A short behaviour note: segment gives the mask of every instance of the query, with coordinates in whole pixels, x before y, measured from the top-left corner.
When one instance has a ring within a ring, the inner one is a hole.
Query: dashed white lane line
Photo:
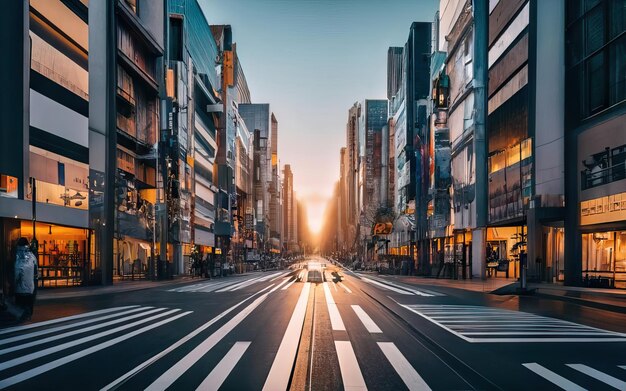
[[[297,281],[297,278],[294,278],[293,280],[288,283],[288,284],[281,288],[281,290],[286,290],[293,284]]]
[[[305,283],[295,307],[280,345],[263,388],[263,390],[271,391],[276,390],[286,390],[288,385],[295,359],[301,335],[308,302],[311,284]]]
[[[378,345],[387,359],[403,381],[409,390],[428,391],[432,389],[428,385],[412,366],[395,345],[393,342],[378,342]]]
[[[565,390],[572,391],[585,391],[585,389],[581,387],[569,380],[546,368],[537,363],[524,363],[523,366],[555,385]]]
[[[376,285],[384,289],[390,290],[395,292],[398,293],[406,295],[413,295],[413,293],[403,289],[399,289],[395,287],[386,284],[364,277],[361,276],[361,279],[366,282],[372,284]]]
[[[335,346],[344,388],[344,390],[354,391],[361,390],[367,390],[365,382],[355,354],[350,341],[335,341]]]
[[[326,301],[328,309],[331,322],[332,329],[336,331],[346,331],[345,326],[339,312],[336,304],[333,298],[327,282],[323,283]]]
[[[382,331],[365,311],[358,305],[350,305],[356,314],[367,330],[371,333],[382,333]]]
[[[251,343],[252,342],[236,342],[230,350],[197,388],[198,391],[214,391],[218,390],[241,358]]]
[[[176,342],[164,350],[148,359],[124,374],[111,383],[101,389],[101,391],[107,391],[118,387],[125,382],[160,359],[178,348],[208,328],[255,296],[271,288],[274,285],[269,285],[252,295],[224,311],[217,316],[205,323]]]
[[[341,282],[338,283],[347,293],[352,294],[352,292],[346,285]]]
[[[165,390],[169,387],[181,376],[207,353],[240,323],[269,296],[269,294],[278,289],[286,282],[286,280],[258,298],[223,325],[180,360],[166,371],[145,389],[152,391]]]
[[[598,380],[619,390],[626,390],[626,382],[609,375],[583,364],[567,364],[567,366],[589,376]]]

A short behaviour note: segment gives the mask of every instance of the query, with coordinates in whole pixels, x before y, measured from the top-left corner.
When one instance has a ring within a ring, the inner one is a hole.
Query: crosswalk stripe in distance
[[[180,309],[173,309],[150,317],[106,332],[83,338],[26,355],[15,359],[0,363],[0,371],[13,367],[17,365],[86,343],[104,336],[116,333],[146,323],[151,323],[139,329],[132,330],[110,340],[105,341],[98,344],[76,352],[27,370],[5,379],[0,380],[0,388],[5,388],[14,385],[91,354],[109,347],[158,327],[176,320],[192,313],[192,311],[180,312]],[[152,322],[164,317],[166,317],[156,322]]]
[[[362,280],[367,283],[372,284],[385,289],[398,293],[405,295],[414,295],[426,297],[441,296],[441,294],[427,292],[399,285],[389,281],[385,281],[383,282],[376,279],[369,278],[362,275],[359,275]]]
[[[560,388],[566,390],[575,390],[573,391],[585,390],[585,388],[549,369],[537,363],[524,363],[523,366]],[[564,365],[600,382],[603,383],[603,387],[609,386],[621,390],[626,390],[626,382],[589,366],[582,364],[566,364]],[[625,366],[617,366],[620,368],[625,368]]]

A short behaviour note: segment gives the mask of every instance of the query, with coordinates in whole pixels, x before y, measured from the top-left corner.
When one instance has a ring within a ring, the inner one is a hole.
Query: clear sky
[[[321,227],[325,205],[339,176],[339,150],[345,143],[345,132],[348,110],[356,100],[386,98],[386,56],[388,46],[403,46],[407,39],[410,25],[414,21],[433,21],[439,0],[199,0],[210,24],[230,24],[251,93],[253,103],[269,103],[279,122],[279,157],[281,164],[291,164],[298,198],[306,202],[310,227],[315,231]]]

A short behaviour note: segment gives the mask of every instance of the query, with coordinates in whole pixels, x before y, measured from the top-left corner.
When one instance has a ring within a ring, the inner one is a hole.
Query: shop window
[[[0,197],[14,198],[18,198],[18,178],[4,174],[0,174]]]

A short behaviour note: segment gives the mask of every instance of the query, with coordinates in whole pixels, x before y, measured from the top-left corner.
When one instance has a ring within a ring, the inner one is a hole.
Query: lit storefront
[[[35,234],[38,242],[38,261],[40,277],[39,287],[60,287],[81,285],[89,277],[91,266],[88,257],[89,230],[81,228],[75,228],[37,222]],[[21,231],[21,236],[25,237],[31,241],[33,237],[33,226],[31,221],[21,221],[20,227]]]

